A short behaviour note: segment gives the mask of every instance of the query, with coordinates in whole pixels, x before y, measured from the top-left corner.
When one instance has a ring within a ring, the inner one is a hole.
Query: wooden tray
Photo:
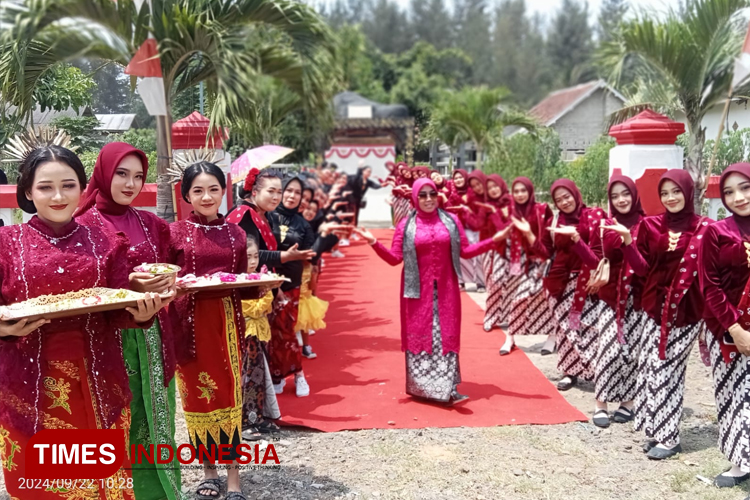
[[[226,282],[211,284],[195,284],[180,286],[178,283],[178,288],[182,288],[186,290],[197,292],[204,291],[217,291],[238,288],[261,287],[259,286],[274,288],[278,288],[282,283],[291,281],[287,278],[279,278],[277,279],[271,279],[248,281],[230,282]]]
[[[81,315],[93,313],[98,313],[115,310],[124,309],[128,307],[137,307],[137,302],[140,298],[124,299],[118,302],[90,305],[79,305],[66,309],[44,313],[39,313],[31,312],[25,313],[21,310],[7,311],[9,310],[0,307],[0,312],[4,315],[3,320],[8,321],[18,321],[24,319],[30,321],[34,321],[40,319],[54,319]],[[111,290],[116,291],[113,289],[101,289],[104,290]],[[166,298],[163,294],[161,298]],[[140,294],[142,297],[146,294]]]

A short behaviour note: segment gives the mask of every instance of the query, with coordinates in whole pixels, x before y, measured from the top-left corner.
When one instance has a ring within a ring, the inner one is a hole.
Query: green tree
[[[27,116],[33,108],[32,95],[44,73],[57,63],[80,57],[96,57],[125,65],[150,33],[158,43],[168,109],[176,95],[204,81],[212,98],[209,113],[213,126],[226,126],[243,111],[243,106],[254,98],[255,83],[260,74],[275,77],[301,95],[310,109],[328,103],[329,77],[319,63],[332,48],[333,37],[324,21],[307,5],[290,0],[157,0],[143,3],[139,10],[132,0],[21,0],[7,3],[0,13],[0,23],[8,27],[0,39],[0,91],[6,100],[18,106],[21,115]],[[172,192],[167,173],[171,156],[169,136],[171,116],[157,121],[159,186],[157,201],[159,213],[169,220],[173,217]]]
[[[600,8],[598,19],[597,34],[599,43],[605,43],[611,41],[621,22],[624,20],[629,8],[627,0],[604,0]]]
[[[501,0],[495,10],[495,18],[493,40],[493,69],[492,82],[497,85],[508,87],[522,104],[533,104],[543,96],[549,81],[548,61],[544,49],[544,39],[541,29],[541,22],[539,17],[528,18],[527,14],[525,0]]]
[[[33,101],[40,106],[42,112],[51,109],[57,111],[62,111],[72,108],[77,112],[82,108],[91,104],[91,92],[95,85],[93,79],[85,74],[78,68],[66,63],[58,63],[52,65],[40,75],[37,83],[33,91]]]
[[[615,117],[615,121],[621,121],[646,108],[680,111],[686,117],[688,140],[685,168],[697,183],[695,205],[700,208],[706,185],[706,165],[704,165],[705,128],[702,123],[707,112],[726,98],[733,73],[734,58],[738,56],[747,24],[739,11],[748,6],[748,0],[692,0],[679,10],[671,10],[665,18],[658,19],[639,13],[634,19],[623,22],[615,39],[601,48],[598,62],[616,86],[623,78],[623,68],[628,67],[637,73],[629,102]]]
[[[363,31],[376,47],[385,53],[397,53],[407,50],[413,44],[413,35],[405,12],[393,0],[374,0],[362,23]]]
[[[547,40],[547,50],[550,61],[558,77],[558,85],[565,86],[573,85],[589,79],[592,75],[590,65],[594,47],[592,39],[592,31],[588,21],[589,15],[587,3],[581,4],[579,0],[564,0],[562,5],[552,21]]]
[[[411,25],[417,40],[430,44],[438,49],[443,49],[451,47],[453,40],[453,29],[451,17],[446,7],[444,0],[411,0]]]
[[[499,154],[507,154],[503,147],[503,133],[506,127],[519,127],[535,133],[538,125],[535,120],[526,114],[506,106],[511,93],[505,88],[494,89],[465,87],[464,89],[454,92],[445,92],[440,98],[431,115],[431,127],[435,130],[454,129],[461,139],[473,142],[477,152],[476,168],[481,170],[485,152],[491,150]]]
[[[77,152],[81,153],[89,151],[99,150],[104,143],[104,139],[99,131],[94,130],[100,125],[98,118],[93,117],[60,117],[53,120],[49,125],[55,128],[65,130],[71,137],[71,145],[78,147]]]
[[[492,51],[492,42],[490,29],[491,23],[491,17],[485,0],[456,0],[455,5],[454,23],[456,24],[456,46],[468,55],[473,60],[473,73],[470,82],[474,84],[488,83],[493,70]]]
[[[567,176],[576,183],[580,190],[585,203],[607,208],[607,188],[609,176],[609,151],[617,144],[612,137],[601,137],[597,142],[593,144],[586,150],[586,154],[569,163],[566,170]]]

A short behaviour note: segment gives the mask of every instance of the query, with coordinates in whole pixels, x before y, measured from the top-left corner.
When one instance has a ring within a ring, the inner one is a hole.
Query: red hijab
[[[430,170],[430,175],[427,177],[431,179],[433,173],[436,173],[440,175],[442,179],[442,183],[438,184],[433,180],[438,190],[440,190],[445,187],[446,183],[445,177],[439,172],[435,170]]]
[[[466,178],[466,184],[468,188],[467,192],[468,194],[468,202],[485,202],[487,198],[486,187],[485,188],[484,194],[480,196],[476,195],[471,185],[471,180],[475,179],[480,182],[483,187],[486,185],[486,177],[483,172],[478,170],[473,170]]]
[[[750,216],[739,216],[731,210],[725,201],[723,191],[726,180],[730,174],[735,173],[739,174],[750,180],[750,163],[737,163],[731,165],[725,169],[720,178],[720,188],[722,201],[726,209],[733,214],[733,218],[738,227],[743,238],[748,239],[750,236]]]
[[[571,180],[562,178],[564,179],[559,179],[552,184],[550,191],[554,204],[555,195],[555,191],[560,188],[565,188],[571,193],[574,199],[576,206],[573,212],[569,214],[566,214],[560,210],[560,217],[565,225],[576,225],[579,223],[580,217],[585,207],[582,201],[582,197],[580,191],[574,182]]]
[[[467,171],[463,169],[456,169],[453,173],[451,178],[453,181],[453,185],[457,193],[461,195],[465,194],[469,188],[468,181],[468,175],[469,175]],[[458,188],[455,184],[455,176],[458,174],[462,175],[464,179],[464,185],[462,188]]]
[[[528,198],[526,202],[522,204],[520,204],[514,201],[514,215],[519,219],[524,218],[528,221],[535,215],[536,211],[535,209],[536,205],[534,187],[533,183],[528,177],[518,177],[511,182],[513,187],[518,183],[522,184],[526,189],[528,193]]]
[[[642,208],[636,185],[629,177],[621,175],[614,175],[610,180],[608,187],[609,208],[610,216],[617,219],[617,221],[629,229],[633,227],[645,214]],[[611,195],[612,187],[617,183],[624,184],[630,192],[632,197],[632,203],[629,212],[625,214],[620,213],[614,206],[611,200]]]
[[[499,174],[490,174],[486,179],[484,186],[485,188],[485,196],[488,203],[498,208],[502,208],[511,205],[512,200],[508,190],[507,184]],[[500,197],[494,199],[490,197],[488,184],[490,180],[500,187],[501,193]]]
[[[672,169],[664,173],[661,177],[658,185],[659,195],[663,184],[666,180],[670,180],[676,184],[682,192],[685,198],[685,204],[683,209],[677,213],[672,213],[667,209],[665,215],[668,229],[679,232],[691,230],[695,228],[694,215],[694,182],[691,176],[687,171],[680,169]]]
[[[98,156],[92,176],[76,215],[80,216],[94,206],[102,213],[117,215],[121,215],[128,211],[129,206],[117,204],[112,197],[111,186],[116,169],[124,158],[130,155],[135,155],[140,159],[143,167],[144,181],[148,172],[148,159],[145,153],[129,144],[120,142],[113,142],[104,146]]]

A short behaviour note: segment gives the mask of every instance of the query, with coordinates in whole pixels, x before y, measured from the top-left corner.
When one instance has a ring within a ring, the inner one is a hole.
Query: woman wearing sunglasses
[[[411,198],[416,209],[397,227],[390,250],[386,248],[366,229],[358,228],[357,233],[370,243],[378,255],[390,265],[395,266],[403,262],[401,302],[401,326],[402,350],[406,352],[407,375],[406,380],[406,393],[416,397],[451,404],[465,400],[469,397],[458,393],[457,386],[461,381],[458,357],[460,338],[461,311],[458,278],[460,271],[459,258],[470,258],[490,250],[494,244],[508,236],[499,233],[489,239],[470,246],[463,227],[455,216],[438,208],[438,191],[432,179],[424,178],[414,182]]]

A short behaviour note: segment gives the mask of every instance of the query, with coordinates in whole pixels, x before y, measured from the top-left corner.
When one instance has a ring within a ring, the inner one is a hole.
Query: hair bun
[[[248,173],[245,179],[243,188],[247,193],[251,192],[255,182],[257,176],[261,171],[253,166]]]

